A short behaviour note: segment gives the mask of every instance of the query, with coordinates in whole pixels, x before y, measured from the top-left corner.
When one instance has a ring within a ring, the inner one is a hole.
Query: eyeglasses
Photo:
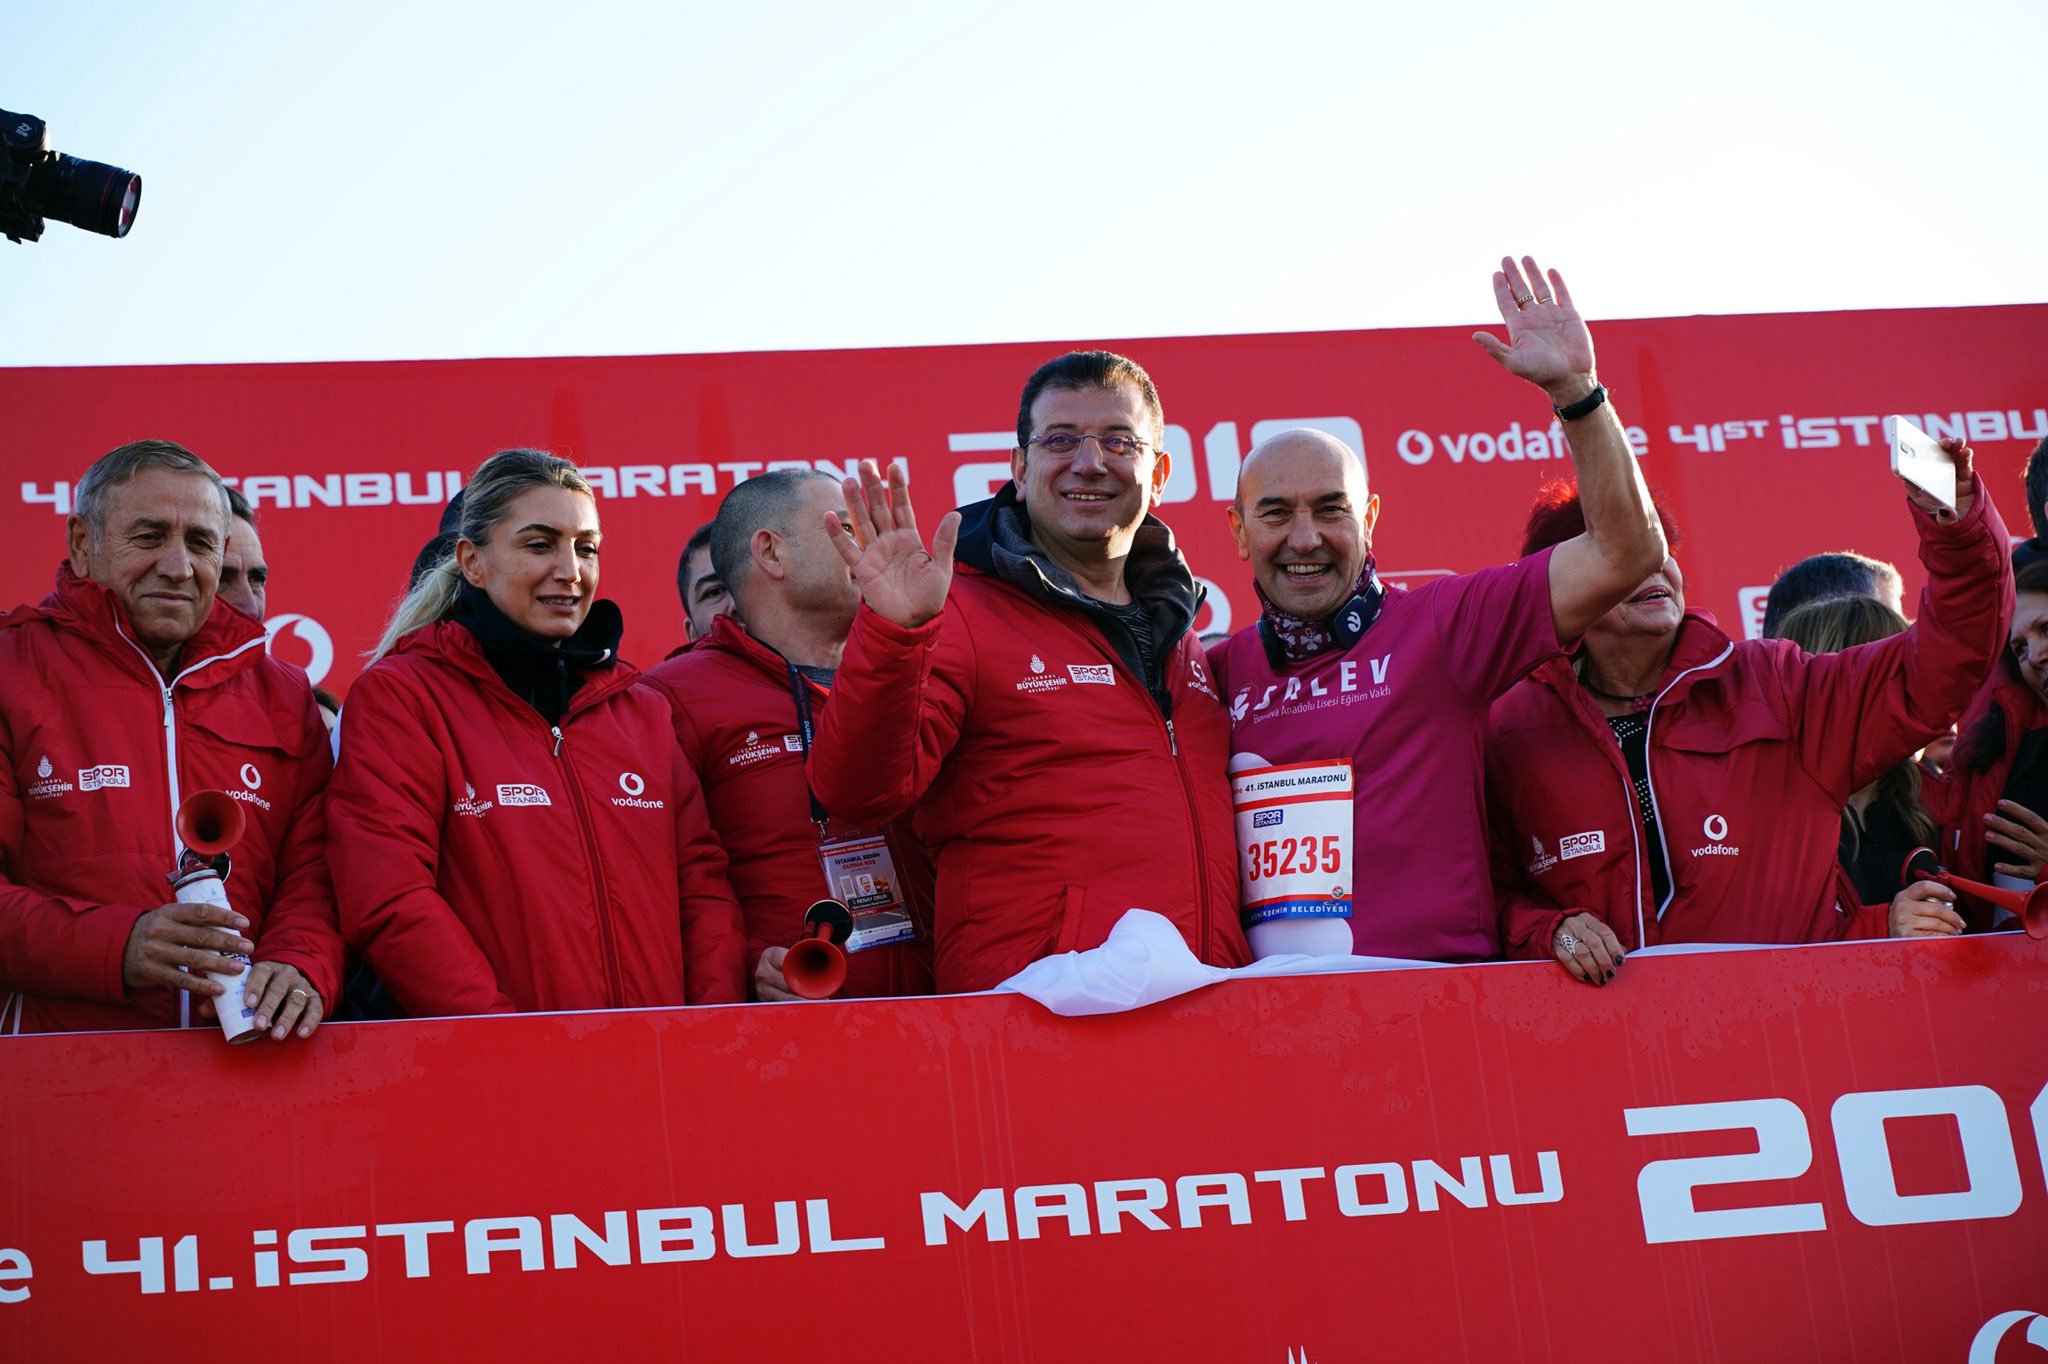
[[[1055,456],[1065,456],[1074,454],[1084,441],[1094,440],[1103,456],[1113,458],[1137,458],[1149,448],[1148,442],[1134,436],[1119,434],[1100,435],[1092,433],[1056,432],[1048,435],[1031,438],[1026,444],[1039,446]]]

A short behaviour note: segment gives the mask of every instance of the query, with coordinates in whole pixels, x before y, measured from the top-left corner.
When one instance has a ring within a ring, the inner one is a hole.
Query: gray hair
[[[229,491],[216,471],[197,455],[175,442],[159,439],[144,439],[122,445],[96,459],[78,480],[74,492],[72,513],[85,521],[96,546],[104,528],[105,502],[110,492],[149,468],[158,467],[176,472],[203,475],[221,494],[223,513],[221,528],[224,539],[229,529]]]
[[[592,496],[590,484],[571,462],[548,452],[529,448],[511,448],[495,453],[480,465],[463,489],[459,538],[480,546],[487,544],[492,531],[507,513],[511,501],[534,488],[557,487]],[[405,634],[452,614],[463,581],[453,552],[428,569],[400,602],[370,656],[374,660],[389,652]]]
[[[752,567],[752,540],[757,531],[767,529],[787,538],[795,533],[802,489],[813,480],[824,480],[837,488],[837,480],[820,470],[773,470],[740,482],[723,500],[711,526],[710,545],[713,568],[736,602]]]

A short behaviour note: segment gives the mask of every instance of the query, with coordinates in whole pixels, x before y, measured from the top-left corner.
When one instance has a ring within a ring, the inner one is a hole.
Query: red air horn
[[[847,973],[846,953],[840,945],[851,933],[852,916],[844,904],[834,899],[821,899],[810,906],[804,915],[805,931],[790,948],[783,961],[783,974],[789,991],[806,999],[822,999],[831,996],[844,984]]]
[[[2010,889],[1957,877],[1940,866],[1933,851],[1921,846],[1907,855],[1902,870],[1902,883],[1909,884],[1918,879],[1931,880],[1958,892],[1971,895],[1989,904],[2010,910],[2019,916],[2028,935],[2034,938],[2048,938],[2048,883],[2037,884],[2030,890]]]
[[[220,789],[199,791],[183,801],[176,814],[175,829],[179,838],[188,849],[204,858],[210,859],[232,848],[243,836],[247,824],[241,804]]]
[[[194,793],[180,804],[173,819],[176,836],[184,846],[171,877],[176,901],[203,904],[231,911],[223,880],[229,873],[228,850],[238,843],[246,831],[246,818],[241,805],[222,790],[210,789]],[[250,970],[250,959],[237,952],[220,950],[220,967],[205,972],[225,990],[212,1001],[226,1040],[235,1043],[249,1042],[264,1035],[254,1024],[255,1006],[243,996],[243,988]]]

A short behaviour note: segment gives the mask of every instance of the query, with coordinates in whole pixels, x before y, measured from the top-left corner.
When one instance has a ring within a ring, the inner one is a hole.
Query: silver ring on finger
[[[1574,934],[1566,931],[1560,933],[1557,938],[1557,945],[1563,952],[1569,955],[1574,954],[1579,950],[1581,944]]]
[[[1554,301],[1553,297],[1544,296],[1537,294],[1532,296],[1533,300],[1538,303],[1547,305]]]
[[[294,988],[287,992],[288,997],[293,996],[298,996],[306,998],[310,998],[310,994],[307,990],[300,988]]]

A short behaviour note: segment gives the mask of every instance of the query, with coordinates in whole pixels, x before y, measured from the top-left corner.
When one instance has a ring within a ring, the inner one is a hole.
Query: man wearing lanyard
[[[739,615],[719,615],[693,645],[677,651],[646,676],[670,698],[678,740],[701,782],[713,825],[729,857],[729,876],[744,913],[755,998],[792,1000],[781,970],[783,954],[802,931],[806,908],[821,898],[838,899],[853,913],[848,976],[839,998],[931,993],[928,871],[922,851],[904,832],[832,821],[805,782],[805,758],[817,711],[825,706],[859,594],[822,527],[823,513],[842,507],[839,485],[829,475],[808,471],[774,471],[740,483],[723,501],[709,537],[713,564],[739,606]]]
[[[916,526],[901,465],[884,478],[871,461],[846,486],[852,536],[835,517],[827,527],[862,591],[831,710],[822,718],[809,766],[819,796],[834,813],[863,820],[910,814],[937,865],[936,983],[943,992],[991,989],[1039,958],[1098,945],[1133,906],[1164,914],[1203,961],[1233,967],[1247,959],[1237,914],[1226,765],[1228,727],[1191,626],[1202,596],[1167,527],[1148,513],[1164,490],[1169,464],[1160,399],[1146,371],[1127,358],[1096,350],[1059,356],[1035,370],[1021,394],[1011,480],[994,496],[943,518],[928,549]]]
[[[1254,953],[1341,953],[1452,961],[1498,956],[1499,938],[1483,818],[1481,737],[1489,705],[1543,659],[1567,647],[1665,560],[1665,542],[1622,426],[1596,377],[1591,337],[1556,271],[1544,276],[1528,257],[1503,261],[1493,285],[1510,341],[1479,332],[1474,338],[1503,368],[1545,390],[1569,442],[1586,517],[1585,533],[1516,563],[1434,581],[1408,593],[1383,588],[1375,573],[1371,536],[1380,510],[1357,452],[1318,431],[1290,431],[1264,442],[1246,458],[1229,515],[1240,553],[1253,567],[1262,616],[1208,655],[1232,721],[1231,765],[1244,920]]]

